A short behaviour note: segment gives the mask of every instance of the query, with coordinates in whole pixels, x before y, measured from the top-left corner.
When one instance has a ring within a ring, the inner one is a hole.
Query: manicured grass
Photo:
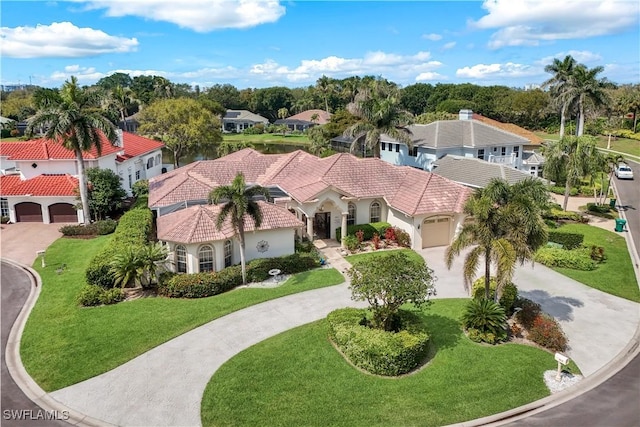
[[[0,141],[3,142],[21,142],[25,140],[21,137],[9,137],[7,138],[0,138]]]
[[[611,141],[610,150],[616,151],[629,154],[633,156],[640,157],[640,141],[626,138],[616,138],[612,137]],[[544,132],[535,132],[536,135],[544,139],[557,141],[559,138],[559,134],[548,134]],[[606,149],[608,144],[608,136],[601,136],[596,137],[598,147]]]
[[[246,135],[244,134],[233,134],[223,134],[223,139],[230,141],[245,141],[262,144],[275,144],[298,145],[304,146],[309,144],[309,138],[305,135],[293,135],[271,134]]]
[[[491,346],[475,344],[465,337],[458,320],[466,300],[438,300],[421,312],[429,327],[433,357],[429,364],[415,374],[391,379],[365,374],[348,364],[327,339],[327,326],[324,320],[294,329],[262,342],[244,351],[224,364],[211,379],[205,391],[201,408],[203,426],[246,426],[250,425],[295,426],[437,426],[460,422],[504,411],[550,395],[543,381],[543,372],[556,366],[551,354],[537,348],[514,344]]]
[[[277,288],[242,288],[209,298],[193,299],[145,298],[109,306],[82,308],[77,305],[76,297],[85,282],[84,272],[88,262],[105,244],[107,238],[102,237],[91,240],[60,239],[47,249],[47,267],[43,269],[37,261],[34,266],[42,278],[43,284],[41,294],[28,321],[22,338],[21,355],[27,371],[44,390],[53,391],[76,383],[112,369],[156,346],[207,322],[232,312],[264,301],[307,290],[338,284],[345,280],[336,269],[320,269],[298,274]],[[59,276],[55,271],[63,262],[68,266]]]
[[[605,249],[606,261],[598,265],[597,269],[593,271],[582,271],[565,268],[553,268],[562,274],[593,288],[636,302],[640,302],[640,290],[636,281],[632,263],[627,247],[625,239],[614,232],[583,224],[568,224],[561,227],[559,231],[578,233],[585,235],[584,244],[588,246],[595,245],[601,246]]]
[[[381,255],[390,253],[390,251],[373,251],[375,252],[370,252],[353,255],[344,258],[353,265],[366,260],[377,257]],[[410,249],[397,249],[407,255],[410,259],[414,259],[419,261],[424,260],[421,255],[414,251]]]

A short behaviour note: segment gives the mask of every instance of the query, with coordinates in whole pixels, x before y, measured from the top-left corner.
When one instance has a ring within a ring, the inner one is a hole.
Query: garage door
[[[422,248],[441,246],[445,246],[449,244],[450,228],[450,218],[443,217],[445,218],[429,218],[424,220],[422,226]]]
[[[40,204],[29,202],[24,202],[15,205],[16,216],[18,222],[43,222],[42,212]]]
[[[77,212],[71,204],[65,203],[57,203],[49,206],[49,214],[51,223],[77,223],[78,219]]]

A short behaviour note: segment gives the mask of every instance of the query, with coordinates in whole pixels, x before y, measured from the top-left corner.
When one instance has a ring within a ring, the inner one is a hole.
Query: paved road
[[[634,237],[634,242],[637,253],[640,253],[640,170],[640,164],[631,161],[627,161],[633,170],[635,179],[633,180],[620,180],[614,177],[616,187],[618,191],[618,196],[621,201],[627,220],[627,229],[631,232]]]
[[[61,427],[71,425],[64,422],[49,420],[48,421],[32,419],[43,413],[41,409],[25,396],[12,379],[7,369],[5,358],[5,352],[10,330],[30,292],[30,282],[24,271],[6,262],[2,262],[1,267],[1,356],[1,397],[0,401],[2,412],[2,419],[0,423],[3,427],[21,427],[42,426]],[[15,412],[6,413],[7,410]]]

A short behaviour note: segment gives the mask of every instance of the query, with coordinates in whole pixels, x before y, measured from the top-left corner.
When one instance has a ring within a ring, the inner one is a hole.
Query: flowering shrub
[[[556,320],[549,316],[543,314],[538,316],[534,319],[532,327],[529,330],[528,338],[532,341],[552,351],[564,351],[567,346],[567,339]]]
[[[521,309],[516,313],[516,320],[527,329],[530,329],[533,324],[534,320],[539,316],[542,310],[540,305],[526,298],[521,298],[523,299],[518,300],[515,305]]]
[[[375,251],[376,250],[380,248],[381,239],[378,233],[374,233],[372,240],[373,246]]]
[[[356,231],[355,235],[359,243],[363,243],[362,242],[364,239],[364,232],[362,229],[358,229],[360,230]]]
[[[392,242],[396,241],[395,227],[390,227],[385,230],[385,240],[391,241]]]

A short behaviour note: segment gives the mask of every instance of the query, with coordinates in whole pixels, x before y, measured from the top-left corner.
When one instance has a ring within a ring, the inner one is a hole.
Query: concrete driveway
[[[23,264],[28,266],[32,265],[37,256],[36,252],[40,250],[44,250],[62,235],[58,230],[63,224],[54,224],[28,223],[3,224],[0,228],[0,257],[9,259]]]

